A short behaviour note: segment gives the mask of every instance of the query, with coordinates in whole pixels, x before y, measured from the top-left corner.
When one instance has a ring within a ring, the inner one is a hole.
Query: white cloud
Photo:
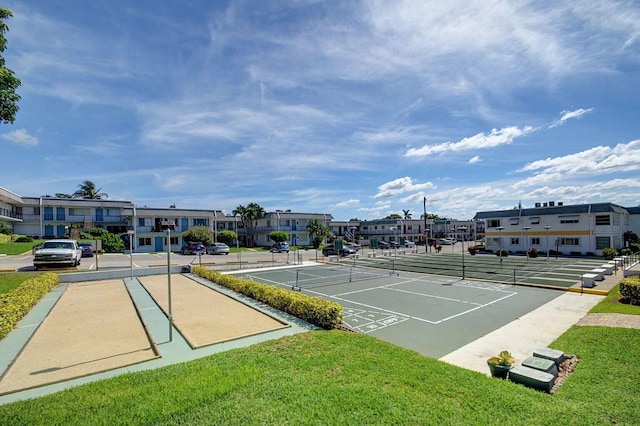
[[[549,128],[557,127],[563,125],[566,121],[570,119],[579,118],[583,115],[594,110],[592,109],[594,108],[584,109],[581,108],[573,111],[563,111],[560,119],[552,123]]]
[[[331,205],[332,208],[338,208],[351,207],[356,206],[360,204],[360,200],[356,199],[350,199]]]
[[[482,159],[478,156],[474,156],[467,162],[470,164],[474,164],[482,161]]]
[[[410,157],[423,157],[433,154],[437,154],[449,151],[462,151],[476,149],[486,149],[512,143],[514,139],[523,136],[536,130],[534,127],[528,126],[521,128],[514,126],[498,129],[493,129],[489,134],[479,133],[473,136],[465,138],[457,142],[449,142],[433,145],[426,145],[421,148],[412,148],[407,151],[405,156]]]
[[[2,134],[3,139],[7,140],[18,145],[35,146],[39,144],[38,138],[29,134],[24,128],[20,128],[22,129],[17,129],[3,135]]]
[[[428,182],[416,184],[412,178],[408,177],[403,177],[383,184],[378,187],[378,193],[374,197],[374,199],[387,198],[403,193],[413,191],[419,191],[424,189],[435,188],[432,182]]]

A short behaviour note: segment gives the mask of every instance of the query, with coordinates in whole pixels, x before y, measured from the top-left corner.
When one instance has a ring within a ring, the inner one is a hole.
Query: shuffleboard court
[[[4,394],[68,380],[147,361],[158,357],[159,353],[147,335],[122,280],[110,280],[97,283],[91,282],[83,282],[70,285],[41,325],[0,380],[0,394]]]
[[[246,278],[324,298],[340,303],[344,308],[344,324],[352,329],[419,352],[424,355],[439,358],[516,319],[561,295],[560,291],[541,288],[534,288],[404,271],[399,269],[366,268],[359,264],[345,263],[341,265],[325,265],[251,272],[239,275]]]

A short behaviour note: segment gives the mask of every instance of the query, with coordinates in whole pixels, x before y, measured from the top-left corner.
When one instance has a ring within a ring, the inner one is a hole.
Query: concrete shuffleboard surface
[[[0,380],[0,395],[68,380],[143,362],[159,357],[157,349],[149,337],[122,280],[109,280],[97,282],[82,282],[69,285],[54,307],[7,370]]]
[[[171,280],[171,300],[173,321],[174,325],[180,332],[192,348],[196,348],[267,332],[288,327],[289,326],[253,308],[182,275],[173,274]],[[169,296],[167,276],[139,277],[140,282],[167,316]]]

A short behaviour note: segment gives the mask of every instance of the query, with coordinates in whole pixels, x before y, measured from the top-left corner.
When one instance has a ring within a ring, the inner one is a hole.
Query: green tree
[[[384,219],[402,219],[402,217],[401,215],[397,213],[393,213],[385,217]]]
[[[73,198],[72,195],[64,193],[56,193],[55,196],[57,198],[69,198],[67,199]]]
[[[403,210],[404,220],[410,220],[412,218],[412,214],[411,214],[409,209],[405,210],[404,208]]]
[[[237,233],[231,230],[224,230],[217,233],[217,238],[218,242],[221,242],[227,244],[228,246],[232,246],[237,238]]]
[[[182,233],[182,239],[186,242],[200,242],[206,246],[210,245],[213,241],[213,232],[208,228],[204,226],[193,226],[186,231]]]
[[[111,233],[103,228],[93,228],[88,232],[91,236],[102,241],[102,250],[106,253],[124,253],[124,243],[121,238],[116,235]]]
[[[312,244],[315,249],[318,249],[324,238],[330,235],[330,231],[329,227],[315,219],[309,221],[307,228],[308,234],[312,241]]]
[[[254,245],[255,221],[264,217],[266,213],[264,209],[256,203],[250,203],[245,207],[240,205],[233,210],[231,214],[240,216],[240,218],[243,224],[247,234],[247,242],[246,240],[247,247],[251,247]]]
[[[290,237],[288,233],[284,231],[274,231],[269,234],[269,238],[276,243],[288,241]]]
[[[21,81],[16,77],[11,69],[5,67],[5,58],[0,54],[0,122],[14,124],[16,114],[19,109],[17,103],[21,98],[16,92],[17,88],[21,85]],[[7,41],[4,35],[9,29],[8,25],[4,21],[14,15],[10,9],[0,8],[0,53],[6,50]]]
[[[108,198],[108,194],[101,192],[102,188],[96,189],[96,185],[90,181],[86,180],[77,186],[79,189],[72,194],[72,198],[93,199],[97,199]]]

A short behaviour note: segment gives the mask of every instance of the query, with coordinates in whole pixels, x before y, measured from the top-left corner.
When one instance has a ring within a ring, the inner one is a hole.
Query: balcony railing
[[[18,213],[9,209],[4,208],[0,209],[0,216],[17,219],[23,219],[23,217],[22,213]]]

